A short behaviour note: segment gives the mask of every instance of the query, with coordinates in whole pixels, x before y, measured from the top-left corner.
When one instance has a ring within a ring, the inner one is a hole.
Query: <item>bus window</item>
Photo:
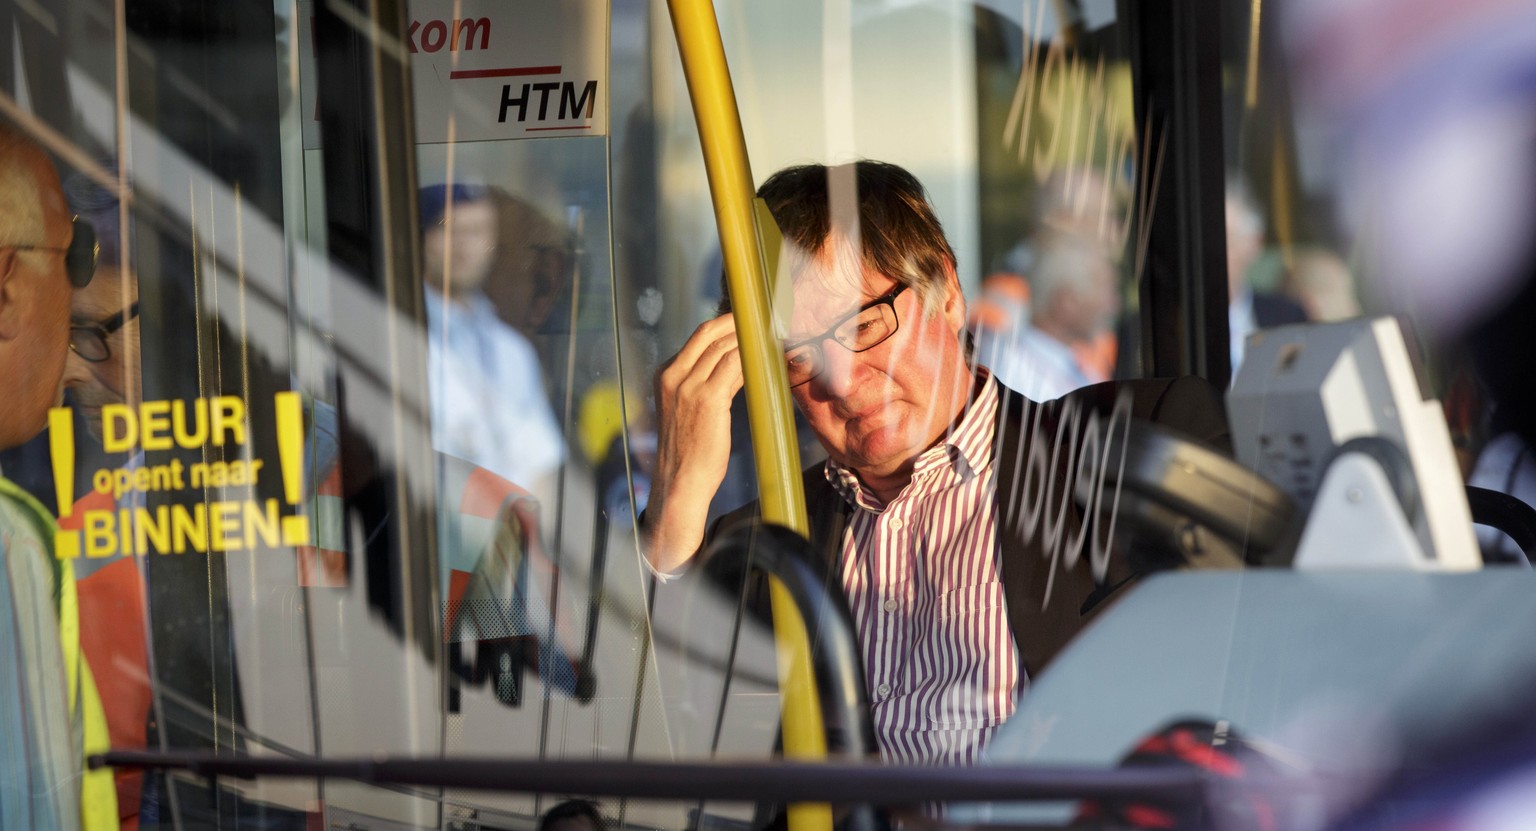
[[[0,266],[46,270],[55,294],[35,365],[60,376],[0,454],[0,528],[39,557],[7,557],[8,602],[47,624],[0,630],[0,660],[78,700],[0,710],[0,725],[79,732],[43,755],[46,791],[15,824],[144,827],[534,827],[563,797],[320,778],[217,779],[127,768],[86,778],[83,756],[106,748],[290,759],[493,756],[517,760],[686,761],[774,756],[782,710],[774,630],[752,613],[752,587],[696,568],[664,574],[646,556],[666,441],[656,378],[694,335],[732,305],[694,112],[666,9],[640,0],[595,4],[431,0],[389,5],[287,0],[265,7],[149,2],[13,5],[0,22],[18,48],[0,71],[0,116],[17,141],[24,207],[0,216]],[[1477,327],[1487,319],[1517,330],[1520,285],[1494,273],[1466,296],[1436,275],[1493,262],[1511,246],[1431,247],[1440,237],[1413,233],[1422,191],[1379,190],[1381,170],[1361,163],[1403,112],[1389,93],[1424,75],[1372,75],[1325,46],[1369,37],[1371,27],[1303,4],[1225,5],[1219,22],[1170,2],[757,3],[729,0],[715,5],[756,188],[792,164],[831,165],[826,203],[847,240],[884,232],[847,219],[857,159],[891,163],[913,174],[954,258],[955,332],[967,388],[1093,403],[1095,383],[1197,374],[1225,387],[1253,334],[1280,325],[1408,310],[1429,368],[1425,396],[1444,398],[1472,480],[1524,494],[1533,436],[1514,396],[1509,357],[1489,363]],[[1090,726],[1059,713],[1108,704],[1123,682],[1098,661],[1069,682],[1032,672],[1067,644],[1019,645],[1024,677],[997,675],[990,700],[960,682],[937,688],[923,660],[971,651],[987,669],[1009,664],[1002,640],[964,640],[982,630],[1016,636],[1000,574],[936,576],[917,569],[829,581],[852,596],[887,760],[973,761],[993,734],[1015,728],[1000,753],[1107,764],[1107,742],[1062,748]],[[779,221],[755,226],[771,270],[771,335],[785,347],[784,380],[813,384],[901,331],[938,331],[899,286],[823,310],[801,280],[817,273],[781,202]],[[1202,608],[1207,655],[1257,662],[1296,651],[1280,629],[1238,643],[1242,574],[1176,576],[1128,598],[1158,626],[1107,625],[1087,654],[1151,660],[1146,638],[1178,628],[1168,610],[1230,596],[1233,606]],[[839,492],[817,505],[885,523],[905,491],[865,493],[849,456],[803,384],[796,435],[778,448]],[[610,798],[595,806],[603,821],[626,827],[744,827],[760,805]],[[731,438],[721,485],[696,510],[710,524],[758,500],[754,436],[740,395],[713,414]],[[1270,611],[1348,622],[1348,603],[1325,604],[1279,570]],[[1047,496],[1005,477],[997,487],[1031,524],[1051,498],[1084,499],[1067,486]],[[899,519],[911,565],[943,549],[938,523]],[[1182,419],[1225,439],[1217,391],[1206,392]],[[28,759],[0,757],[0,817],[19,817],[7,775]],[[1482,154],[1484,184],[1519,179],[1510,157]],[[1518,224],[1520,195],[1499,191],[1497,219]],[[1023,419],[1004,420],[999,448],[1016,449]],[[1241,691],[1217,704],[1261,708],[1266,698]],[[902,716],[928,744],[893,741]],[[1402,145],[1402,159],[1438,159],[1432,147]],[[1200,534],[1178,526],[1175,543],[1199,549]],[[1167,667],[1148,670],[1148,685],[1180,679]],[[1452,110],[1460,88],[1445,86],[1433,98]],[[565,805],[565,820],[592,822],[587,808]],[[1387,176],[1395,189],[1442,180]]]
[[[5,474],[41,500],[59,525],[54,548],[75,567],[84,655],[95,670],[111,747],[312,758],[387,753],[622,759],[766,756],[774,750],[779,709],[771,633],[697,575],[658,591],[635,532],[657,456],[654,372],[721,303],[720,259],[692,121],[666,16],[637,1],[528,18],[507,4],[414,2],[375,32],[353,13],[305,0],[259,9],[82,6],[52,22],[18,11],[19,71],[5,76],[6,118],[53,157],[71,210],[96,227],[101,246],[95,282],[77,294],[63,405],[48,432],[6,455]],[[778,15],[741,2],[719,6],[757,181],[793,161],[877,158],[908,166],[926,188],[954,248],[979,360],[1005,382],[1044,400],[1097,380],[1139,376],[1137,208],[1148,182],[1136,141],[1124,25],[1110,6],[1041,3],[1006,11],[960,3],[875,10],[807,5]],[[546,797],[380,789],[338,780],[205,782],[180,774],[119,772],[114,787],[121,821],[199,827],[315,816],[430,826],[475,811],[525,823],[554,804]],[[621,823],[677,827],[692,809],[741,821],[750,806],[604,804]],[[731,470],[710,511],[716,517],[755,498],[748,430],[737,419]],[[825,454],[805,423],[797,444],[808,466]]]
[[[1528,197],[1516,186],[1531,164],[1510,114],[1521,111],[1523,87],[1499,85],[1526,65],[1514,43],[1530,26],[1522,10],[1502,7],[1485,16],[1466,16],[1430,3],[1414,7],[1400,40],[1388,36],[1364,13],[1353,17],[1297,1],[1264,9],[1230,3],[1222,31],[1226,238],[1232,293],[1231,338],[1234,367],[1240,359],[1246,334],[1297,320],[1328,321],[1375,314],[1401,314],[1423,359],[1423,395],[1442,401],[1461,476],[1473,485],[1536,501],[1525,459],[1529,444],[1523,384],[1513,383],[1509,360],[1524,311],[1530,264],[1519,235],[1506,230],[1529,216]],[[1494,562],[1523,562],[1519,546],[1493,529],[1478,527],[1480,544]],[[1322,45],[1346,42],[1375,56],[1371,61],[1350,62]],[[1465,225],[1445,225],[1435,218],[1454,199]],[[1428,20],[1457,19],[1456,35],[1438,33]],[[1420,95],[1421,78],[1437,79]]]
[[[809,2],[770,20],[749,4],[720,3],[718,12],[739,98],[753,172],[759,181],[790,163],[868,158],[892,162],[911,170],[928,188],[955,252],[980,361],[1013,387],[1043,401],[1087,383],[1141,375],[1138,282],[1144,253],[1131,236],[1141,186],[1125,29],[1110,4],[1029,3],[1006,11],[992,5],[926,4],[898,9],[846,11]],[[691,243],[666,253],[660,272],[679,284],[677,295],[696,298],[689,308],[710,309],[719,297],[719,254],[707,231],[710,219],[697,198],[704,185],[692,163],[694,142],[678,70],[667,61],[657,83],[670,92],[657,116],[664,120],[662,167],[668,199],[659,220]],[[685,308],[674,308],[667,317],[676,339],[687,332]],[[944,124],[943,130],[912,129],[917,124]]]

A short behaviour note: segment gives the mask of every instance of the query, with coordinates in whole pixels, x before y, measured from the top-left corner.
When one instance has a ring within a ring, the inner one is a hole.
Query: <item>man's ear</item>
[[[964,296],[959,284],[956,268],[953,263],[946,263],[944,278],[944,298],[941,310],[950,329],[958,332],[966,326],[966,310]]]
[[[20,333],[20,305],[16,296],[17,290],[16,278],[20,277],[17,266],[17,251],[13,248],[0,248],[0,341],[14,340]]]

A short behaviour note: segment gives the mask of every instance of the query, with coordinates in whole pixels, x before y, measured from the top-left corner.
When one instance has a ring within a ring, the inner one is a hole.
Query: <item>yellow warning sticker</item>
[[[136,452],[130,465],[95,470],[91,475],[91,494],[77,502],[73,499],[75,450],[70,409],[56,408],[50,412],[50,447],[61,518],[54,549],[59,558],[218,552],[264,546],[301,546],[313,544],[308,517],[293,513],[302,498],[303,414],[300,393],[284,392],[275,394],[275,425],[284,500],[192,500],[148,507],[135,495],[153,492],[208,491],[255,485],[266,471],[266,460],[248,458],[187,464],[178,458],[157,466],[144,464],[142,451],[244,446],[250,435],[246,402],[237,396],[143,402],[136,407],[109,405],[102,407],[103,445],[108,452]]]

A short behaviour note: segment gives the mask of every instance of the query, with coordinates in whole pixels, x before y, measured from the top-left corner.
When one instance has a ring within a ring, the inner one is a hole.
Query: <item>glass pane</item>
[[[791,162],[869,158],[900,164],[916,174],[930,194],[954,252],[981,358],[1006,383],[1036,399],[1047,400],[1088,382],[1139,375],[1136,299],[1139,263],[1129,238],[1137,167],[1126,38],[1112,3],[1029,4],[923,4],[890,9],[863,4],[801,4],[778,16],[745,4],[720,3],[718,11],[738,93],[754,172],[759,181]],[[660,114],[674,127],[665,135],[668,200],[663,218],[688,245],[673,252],[663,272],[693,288],[706,309],[717,295],[718,256],[708,234],[712,218],[702,210],[703,183],[687,149],[695,142],[680,73],[673,67],[665,77],[670,90]],[[943,129],[911,129],[912,114]],[[1069,301],[1057,310],[1057,289]]]
[[[90,1],[57,10],[10,3],[0,21],[17,48],[0,69],[0,115],[17,139],[1,158],[0,276],[39,287],[35,322],[0,316],[0,377],[14,378],[0,407],[0,603],[0,658],[16,685],[0,706],[0,738],[26,734],[35,757],[0,739],[0,826],[71,827],[104,811],[139,827],[531,827],[563,797],[274,777],[212,782],[176,772],[84,777],[84,755],[107,747],[306,759],[390,756],[630,760],[768,759],[781,749],[777,647],[760,584],[689,558],[759,500],[754,439],[733,372],[719,238],[692,107],[665,4],[413,0],[396,27],[347,5]],[[849,605],[880,758],[921,764],[1015,760],[1111,765],[1155,727],[1115,695],[1192,688],[1201,713],[1270,739],[1313,681],[1299,668],[1283,694],[1227,682],[1323,652],[1347,664],[1349,685],[1412,673],[1416,645],[1433,641],[1455,677],[1502,678],[1436,621],[1393,610],[1412,599],[1445,616],[1515,585],[1398,574],[1319,598],[1311,575],[1273,568],[1128,581],[1153,567],[1243,563],[1261,487],[1239,469],[1178,509],[1197,517],[1245,486],[1241,540],[1222,542],[1157,505],[1139,513],[1109,476],[1120,400],[1109,387],[1038,407],[1100,380],[1141,380],[1148,329],[1185,325],[1144,316],[1150,205],[1157,203],[1159,147],[1136,134],[1128,5],[1103,0],[728,3],[716,4],[755,177],[789,242],[775,249],[772,336],[785,344],[818,335],[897,284],[888,338],[858,353],[821,340],[818,375],[795,388],[797,451],[825,585]],[[1425,395],[1443,400],[1464,475],[1524,498],[1531,436],[1519,372],[1523,327],[1526,206],[1529,122],[1453,84],[1413,104],[1414,82],[1441,74],[1500,79],[1521,53],[1493,16],[1410,61],[1360,18],[1288,2],[1223,5],[1221,57],[1234,363],[1247,335],[1280,322],[1406,312]],[[597,807],[621,827],[745,824],[754,805],[607,799]],[[907,176],[854,159],[892,163],[914,178],[916,231],[879,225],[846,198]],[[72,213],[93,224],[102,243],[93,283],[73,294],[62,281]],[[675,371],[706,354],[725,370],[713,396],[681,417]],[[1322,469],[1321,423],[1272,449],[1280,467]],[[103,339],[107,354],[67,350],[68,329],[97,326],[137,304],[138,314]],[[1204,390],[1181,417],[1226,439],[1218,393]],[[1278,378],[1323,336],[1279,348],[1253,340]],[[373,50],[406,66],[409,84],[369,75]],[[1127,595],[1078,640],[1108,581]],[[1267,404],[1229,421],[1238,435],[1279,410]],[[1520,562],[1517,545],[1488,541],[1491,558]],[[825,231],[796,217],[806,206],[826,214]],[[962,508],[923,489],[942,478]],[[1346,419],[1384,413],[1350,398]],[[1299,502],[1326,501],[1310,473]],[[380,113],[337,103],[355,91]],[[1419,476],[1427,494],[1459,480]],[[1471,120],[1437,119],[1468,100]],[[1374,613],[1355,626],[1352,599]]]
[[[3,471],[63,528],[52,540],[77,583],[82,646],[103,701],[107,745],[120,749],[198,750],[295,758],[496,753],[544,758],[767,757],[775,747],[779,708],[772,634],[733,593],[694,573],[657,590],[634,528],[659,463],[653,375],[721,301],[719,256],[696,138],[666,15],[640,1],[519,27],[500,3],[411,3],[402,41],[384,43],[411,67],[416,164],[363,174],[414,182],[421,261],[351,271],[337,254],[397,233],[380,206],[344,189],[359,170],[325,170],[324,73],[316,3],[291,1],[264,8],[217,4],[77,3],[58,18],[18,5],[9,20],[21,49],[4,77],[8,122],[52,154],[69,208],[95,224],[103,242],[95,282],[70,302],[76,324],[94,324],[138,302],[140,314],[108,338],[106,360],[66,362],[64,406],[48,432],[8,450]],[[1007,349],[1046,329],[1047,294],[1088,297],[1062,348],[1098,349],[1079,381],[1136,373],[1130,317],[1138,271],[1126,230],[1136,176],[1123,39],[1112,6],[1035,4],[1005,10],[967,4],[807,6],[769,13],[747,3],[719,8],[758,179],[797,159],[881,158],[909,167],[927,190],[955,253],[957,290],[974,302],[955,325],[997,331]],[[430,828],[472,809],[528,821],[554,800],[280,779],[209,783],[178,775],[120,773],[116,809],[124,820],[198,827],[358,815]],[[708,501],[714,518],[755,498],[750,431],[737,413],[727,476]],[[633,825],[681,826],[693,807],[619,803],[609,811]],[[813,468],[827,453],[809,420],[800,420],[799,458]],[[50,636],[33,634],[19,667],[54,661]],[[1060,248],[1074,264],[1064,284],[1033,264]],[[53,775],[72,775],[85,748],[61,749]],[[915,295],[901,298],[903,327],[922,319]],[[434,545],[401,550],[421,521]],[[374,222],[358,240],[337,216]],[[743,820],[746,806],[708,806],[709,812]],[[912,111],[943,129],[907,130]],[[363,132],[382,136],[404,125],[377,122]],[[40,569],[10,579],[48,582]]]
[[[1427,2],[1401,14],[1402,31],[1375,25],[1374,15],[1387,9],[1368,4],[1357,14],[1342,14],[1300,1],[1272,5],[1229,3],[1223,21],[1224,103],[1227,175],[1227,241],[1234,293],[1232,349],[1240,355],[1243,336],[1268,327],[1303,320],[1322,322],[1377,315],[1397,315],[1416,359],[1422,396],[1437,401],[1456,454],[1446,473],[1531,502],[1519,468],[1527,420],[1523,384],[1514,383],[1509,361],[1521,339],[1529,257],[1518,225],[1531,215],[1524,189],[1513,185],[1529,172],[1523,93],[1504,83],[1527,65],[1518,43],[1532,31],[1528,12],[1506,3],[1478,15]],[[1490,562],[1524,562],[1525,556],[1505,534],[1479,526],[1479,547]],[[1371,60],[1345,58],[1331,48],[1339,42]]]
[[[1438,666],[1431,675],[1351,673],[1327,655],[1313,655],[1297,666],[1298,687],[1289,693],[1253,688],[1224,702],[1254,736],[1282,736],[1285,749],[1315,760],[1366,733],[1397,748],[1386,765],[1416,767],[1413,787],[1356,785],[1348,798],[1367,801],[1358,826],[1463,825],[1492,803],[1483,784],[1450,785],[1443,747],[1462,747],[1483,760],[1472,737],[1498,732],[1479,697],[1525,684],[1525,649],[1499,643],[1503,625],[1461,589],[1492,592],[1523,584],[1528,555],[1508,536],[1514,514],[1496,510],[1467,484],[1515,497],[1500,503],[1522,514],[1536,499],[1527,479],[1532,421],[1526,382],[1513,367],[1528,350],[1532,263],[1526,227],[1531,215],[1530,43],[1536,24],[1528,4],[1494,3],[1476,10],[1450,3],[1362,3],[1343,6],[1287,0],[1223,3],[1221,51],[1227,246],[1235,381],[1229,403],[1239,458],[1291,493],[1308,524],[1296,562],[1362,569],[1368,561],[1410,563],[1424,575],[1311,573],[1316,586],[1290,595],[1302,614],[1323,622],[1338,612],[1331,597],[1354,578],[1356,623],[1333,623],[1330,652],[1400,667],[1404,649]],[[1233,639],[1282,662],[1285,643],[1251,635],[1243,621],[1263,617],[1274,596],[1254,591],[1234,610]],[[1338,489],[1351,465],[1401,472],[1417,489],[1413,500],[1395,488]],[[1450,670],[1460,637],[1488,640],[1485,666]],[[1413,592],[1411,625],[1365,598],[1397,590]],[[1523,751],[1485,767],[1489,781],[1529,766]],[[1340,507],[1372,501],[1381,491],[1386,507],[1347,523]],[[1316,358],[1345,341],[1351,344],[1330,375],[1323,376]],[[1362,463],[1361,436],[1370,436],[1383,459]],[[1526,805],[1501,813],[1502,822],[1529,822]],[[1377,763],[1350,758],[1339,769],[1366,769]],[[1377,343],[1395,358],[1376,368]],[[1400,815],[1408,791],[1424,801]],[[1367,709],[1374,726],[1358,725]]]

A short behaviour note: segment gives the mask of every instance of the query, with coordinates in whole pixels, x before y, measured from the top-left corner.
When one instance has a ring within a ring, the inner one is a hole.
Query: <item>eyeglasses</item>
[[[785,350],[789,387],[797,387],[821,375],[826,365],[822,344],[830,338],[852,353],[862,352],[881,344],[899,329],[899,323],[894,307],[894,300],[908,287],[900,284],[892,291],[867,303],[850,313],[828,330],[819,335],[789,346]]]
[[[23,251],[39,251],[64,254],[66,272],[72,286],[77,289],[82,289],[89,285],[94,275],[99,248],[96,234],[92,225],[76,215],[72,220],[72,232],[70,244],[64,248],[50,246],[32,245],[9,245],[1,246]]]
[[[106,340],[139,314],[139,303],[135,302],[127,308],[95,324],[71,326],[70,348],[84,360],[94,363],[104,362],[112,355]]]

